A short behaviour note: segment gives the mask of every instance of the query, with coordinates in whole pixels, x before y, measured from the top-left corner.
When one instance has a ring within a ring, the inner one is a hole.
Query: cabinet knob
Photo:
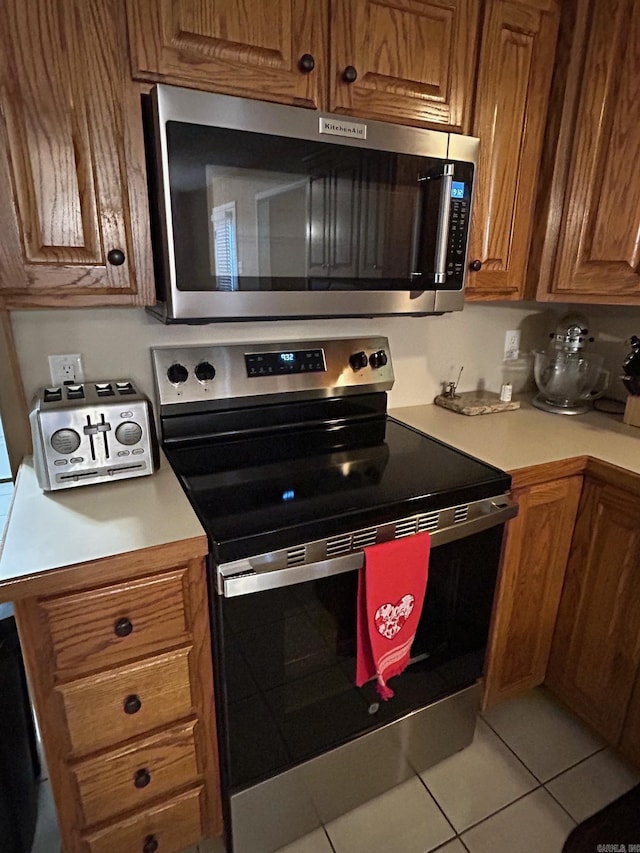
[[[314,70],[315,64],[315,60],[313,55],[306,53],[301,56],[298,63],[299,70],[305,73],[308,73]]]
[[[123,251],[119,249],[113,249],[108,252],[107,257],[108,262],[112,265],[119,266],[123,264],[125,260],[125,255]]]
[[[142,849],[143,853],[156,853],[159,847],[158,839],[154,835],[148,835],[144,840],[143,847]]]
[[[480,260],[476,259],[472,261],[471,262],[469,266],[470,270],[476,272],[480,271],[482,267],[482,263]]]
[[[342,76],[342,80],[346,83],[350,84],[356,81],[358,75],[357,71],[355,67],[349,64],[344,70]]]
[[[144,768],[140,768],[135,772],[134,777],[134,785],[137,789],[141,789],[147,787],[151,780],[151,775],[148,769]]]
[[[128,618],[124,617],[117,620],[114,624],[114,633],[119,637],[125,637],[131,634],[133,630],[133,626],[131,622]]]
[[[126,697],[123,704],[123,709],[126,714],[131,715],[135,714],[140,710],[142,703],[140,699],[137,695],[133,694]]]

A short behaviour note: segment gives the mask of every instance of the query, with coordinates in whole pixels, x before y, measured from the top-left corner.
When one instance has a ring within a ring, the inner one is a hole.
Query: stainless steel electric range
[[[473,736],[504,524],[518,509],[508,497],[509,475],[397,421],[387,415],[387,394],[395,379],[386,338],[373,337],[260,344],[156,348],[153,355],[163,447],[208,535],[213,654],[227,844],[236,853],[270,853],[469,744]],[[427,530],[433,535],[427,592],[409,667],[391,683],[396,695],[381,702],[372,683],[355,687],[356,588],[363,547]]]

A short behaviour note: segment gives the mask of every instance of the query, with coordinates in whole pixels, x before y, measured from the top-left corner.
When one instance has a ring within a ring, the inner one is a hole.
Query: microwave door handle
[[[442,180],[436,242],[435,260],[434,264],[435,284],[443,284],[446,280],[446,267],[451,198],[451,194],[454,171],[454,163],[445,163]]]
[[[454,171],[454,163],[445,163],[443,173],[437,177],[441,182],[434,261],[434,284],[443,284],[446,280],[446,266],[451,194]],[[421,277],[422,273],[418,271],[419,256],[421,241],[421,231],[423,227],[424,198],[427,187],[427,182],[432,179],[422,175],[419,179],[420,188],[417,199],[412,242],[411,277],[415,279]]]

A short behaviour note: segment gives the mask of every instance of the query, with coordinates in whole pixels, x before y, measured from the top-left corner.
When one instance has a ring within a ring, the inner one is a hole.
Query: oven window
[[[425,606],[412,651],[412,661],[403,674],[390,681],[396,695],[386,703],[378,697],[373,680],[360,689],[355,687],[357,573],[353,572],[262,593],[217,600],[221,618],[222,677],[225,687],[225,737],[230,785],[232,792],[268,777],[470,685],[481,676],[500,552],[502,526],[432,550]]]
[[[416,242],[414,221],[424,216],[425,175],[433,164],[420,156],[375,151],[331,143],[287,138],[170,121],[166,123],[177,287],[184,291],[242,291],[413,290],[411,275],[420,256]],[[470,177],[457,183],[471,188]]]

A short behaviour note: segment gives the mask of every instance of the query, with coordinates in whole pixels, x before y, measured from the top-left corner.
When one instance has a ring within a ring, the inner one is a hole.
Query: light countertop
[[[206,554],[206,536],[166,458],[161,455],[161,467],[152,475],[117,482],[45,493],[38,486],[31,458],[25,459],[20,468],[0,557],[0,600],[12,600],[12,585],[27,579],[36,579],[49,571],[174,543],[196,540],[199,553]],[[519,410],[467,417],[432,404],[392,409],[390,415],[442,441],[511,473],[519,469],[580,456],[591,456],[640,475],[640,429],[622,424],[621,417],[595,412],[580,416],[555,415],[537,410],[525,401]]]
[[[513,411],[471,416],[459,414],[435,405],[426,405],[391,409],[390,415],[442,441],[511,473],[519,469],[579,456],[590,456],[640,475],[640,428],[622,424],[622,417],[594,411],[584,415],[573,416],[549,413],[536,409],[527,401],[521,401],[521,408]]]
[[[206,536],[166,458],[162,454],[160,467],[153,474],[112,483],[92,485],[45,493],[38,487],[32,457],[25,458],[19,470],[0,558],[0,600],[11,599],[7,585],[17,580],[60,568],[191,539],[202,539],[201,553],[206,553]]]

